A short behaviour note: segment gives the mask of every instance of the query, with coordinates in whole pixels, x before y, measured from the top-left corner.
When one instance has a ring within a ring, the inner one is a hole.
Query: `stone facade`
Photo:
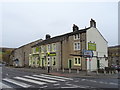
[[[35,41],[28,44],[22,46],[13,50],[10,57],[11,59],[11,64],[15,65],[13,66],[26,67],[24,66],[28,67],[29,65],[29,54],[30,54],[32,50],[31,51],[31,46],[32,46],[42,41],[41,39],[36,41]],[[17,62],[16,60],[17,58]]]
[[[46,68],[50,65],[52,69],[70,69],[68,68],[74,69],[85,70],[89,70],[90,68],[89,66],[91,62],[91,67],[92,71],[97,70],[95,69],[101,68],[101,66],[97,65],[98,64],[104,63],[104,67],[103,65],[102,68],[104,68],[108,66],[108,62],[107,57],[108,57],[107,52],[107,42],[101,34],[97,29],[96,27],[96,23],[92,18],[90,22],[90,27],[83,29],[79,30],[79,27],[75,25],[73,25],[73,32],[68,33],[58,36],[50,38],[52,37],[50,35],[46,35],[46,39],[41,42],[37,44],[32,46],[32,52],[30,55],[29,62],[29,66],[35,67],[39,67]],[[89,50],[90,48],[92,52],[93,50],[93,58],[90,59],[93,61],[88,61],[86,60],[90,58],[88,58],[84,57],[83,52],[83,50]],[[52,49],[54,49],[53,44],[55,44],[55,51]],[[54,60],[56,64],[54,65],[53,66],[53,62]],[[89,46],[89,44],[90,42],[91,46]],[[98,60],[99,62],[96,61]],[[51,50],[48,50],[49,49]]]
[[[114,65],[120,65],[120,45],[116,45],[118,46],[114,46],[108,47],[108,56],[109,66]]]

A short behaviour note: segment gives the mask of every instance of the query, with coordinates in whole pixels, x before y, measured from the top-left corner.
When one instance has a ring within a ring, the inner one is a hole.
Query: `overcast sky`
[[[98,29],[108,42],[109,47],[110,46],[113,46],[118,44],[118,3],[116,2],[57,2],[59,3],[53,2],[13,2],[9,3],[8,2],[0,4],[1,9],[0,10],[0,17],[3,17],[1,18],[0,19],[0,27],[2,31],[1,30],[0,37],[2,33],[2,47],[7,47],[16,48],[20,46],[39,39],[44,39],[46,34],[50,34],[52,36],[51,37],[67,33],[72,31],[72,27],[74,23],[75,24],[78,25],[80,29],[82,29],[86,27],[89,27],[89,22],[92,17],[95,21],[96,21]]]

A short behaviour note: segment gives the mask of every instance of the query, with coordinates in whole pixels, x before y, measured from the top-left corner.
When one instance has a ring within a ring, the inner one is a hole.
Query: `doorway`
[[[97,67],[99,70],[100,66],[100,60],[97,60]]]
[[[68,68],[70,68],[71,70],[72,64],[72,60],[69,60],[68,63]]]

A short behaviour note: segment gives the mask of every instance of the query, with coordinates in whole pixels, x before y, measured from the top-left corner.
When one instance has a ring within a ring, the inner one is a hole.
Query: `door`
[[[99,70],[100,66],[100,62],[101,61],[97,60],[97,67]]]
[[[72,66],[72,60],[69,60],[68,63],[68,68],[71,68]]]
[[[44,66],[44,58],[42,58],[42,69]]]

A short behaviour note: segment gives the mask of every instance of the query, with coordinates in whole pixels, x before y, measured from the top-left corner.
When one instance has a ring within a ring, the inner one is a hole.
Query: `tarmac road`
[[[120,82],[119,79],[115,78],[107,78],[103,77],[105,78],[100,77],[102,78],[86,77],[78,77],[70,76],[72,77],[64,76],[52,75],[48,74],[46,70],[36,69],[38,70],[34,69],[18,68],[7,67],[3,66],[2,71],[2,83],[1,81],[0,85],[2,85],[3,89],[8,88],[37,88],[52,89],[65,88],[63,89],[68,88],[84,88],[93,90],[94,87],[94,89],[99,88],[119,88],[120,86],[119,87]]]

